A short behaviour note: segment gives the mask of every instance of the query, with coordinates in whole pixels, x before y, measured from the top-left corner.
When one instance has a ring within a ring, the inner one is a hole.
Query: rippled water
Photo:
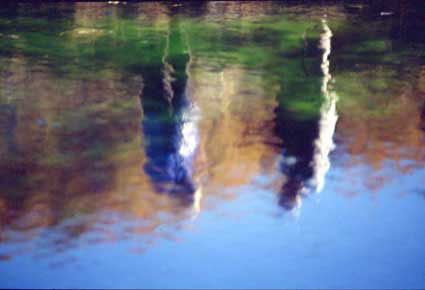
[[[133,3],[107,3],[5,4],[0,10],[0,287],[95,288],[212,288],[425,288],[425,234],[422,227],[425,219],[425,73],[424,50],[425,36],[420,34],[422,5],[395,12],[388,6],[374,6],[345,1],[318,5],[275,2]]]

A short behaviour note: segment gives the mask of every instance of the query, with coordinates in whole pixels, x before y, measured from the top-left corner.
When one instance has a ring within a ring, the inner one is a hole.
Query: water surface
[[[425,120],[424,36],[419,34],[421,5],[394,10],[392,5],[369,5],[348,1],[313,4],[272,2],[138,3],[93,3],[7,4],[0,9],[0,286],[8,288],[391,288],[425,288],[425,237],[422,224],[425,217]]]

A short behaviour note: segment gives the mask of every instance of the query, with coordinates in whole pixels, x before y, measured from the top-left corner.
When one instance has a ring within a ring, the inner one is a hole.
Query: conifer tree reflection
[[[285,183],[282,186],[279,198],[279,205],[288,210],[292,210],[300,205],[300,197],[307,182],[313,175],[312,163],[314,154],[314,142],[318,135],[318,119],[300,119],[294,113],[290,111],[280,101],[276,110],[276,132],[283,141],[283,157],[281,165],[281,169],[286,177]],[[277,99],[281,100],[282,98]]]
[[[143,80],[143,88],[141,100],[144,116],[142,124],[145,142],[145,149],[148,159],[144,167],[145,172],[149,175],[156,191],[160,193],[167,193],[178,196],[184,205],[190,205],[193,201],[194,186],[191,178],[190,167],[187,162],[188,157],[182,150],[182,144],[187,141],[184,137],[184,112],[190,104],[185,92],[187,80],[186,70],[189,60],[189,56],[177,18],[172,18],[170,22],[164,55],[160,66],[152,66],[144,71]]]
[[[280,166],[280,170],[284,174],[285,180],[280,190],[279,199],[279,205],[285,209],[290,211],[300,207],[301,203],[301,194],[305,191],[305,187],[308,180],[312,178],[313,172],[312,164],[314,155],[314,143],[318,135],[318,129],[319,115],[316,107],[320,106],[318,95],[320,88],[320,75],[316,68],[318,65],[318,50],[312,50],[298,55],[290,60],[292,70],[283,75],[281,82],[280,89],[277,93],[277,106],[275,110],[275,131],[277,135],[282,141],[282,158]],[[305,104],[309,105],[314,103],[312,112],[306,113],[302,111],[294,109],[293,103],[298,104]],[[304,64],[306,60],[314,65],[313,73],[306,73]]]
[[[321,23],[323,31],[320,36],[320,43],[319,48],[321,53],[320,74],[293,79],[283,87],[283,91],[278,93],[278,106],[276,110],[276,131],[283,141],[283,157],[281,168],[287,179],[281,189],[279,204],[286,209],[291,210],[300,206],[302,195],[314,190],[319,193],[323,188],[326,174],[330,167],[329,154],[334,149],[333,137],[337,120],[336,106],[337,98],[336,94],[330,92],[328,85],[331,79],[329,71],[329,57],[331,50],[331,41],[332,33],[324,18]],[[310,114],[304,116],[288,108],[286,99],[300,96],[300,90],[306,100],[314,103],[315,99],[320,101]]]

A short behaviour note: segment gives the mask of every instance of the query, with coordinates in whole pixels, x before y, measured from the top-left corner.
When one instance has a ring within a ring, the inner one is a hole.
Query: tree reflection
[[[304,92],[304,98],[310,93],[319,95],[321,100],[320,111],[310,116],[300,116],[298,112],[288,109],[285,99],[294,94],[301,94],[290,90],[291,85],[284,87],[283,91],[279,92],[277,98],[280,102],[276,110],[276,134],[282,138],[283,148],[283,157],[281,165],[281,169],[286,179],[281,189],[279,203],[285,209],[292,210],[301,206],[301,196],[313,191],[319,192],[323,189],[325,182],[325,176],[330,167],[329,154],[334,147],[333,140],[337,118],[336,111],[336,95],[330,92],[329,84],[331,77],[329,70],[329,56],[331,52],[331,41],[332,33],[324,18],[321,23],[323,31],[320,36],[320,48],[322,52],[320,65],[321,74],[306,76],[304,80],[316,85],[316,89]],[[304,61],[298,59],[299,65],[304,67]],[[320,84],[316,81],[321,78]],[[314,55],[308,56],[314,59]]]
[[[178,196],[184,204],[192,204],[195,190],[192,178],[190,160],[196,147],[197,137],[190,132],[192,124],[185,118],[188,109],[191,105],[186,93],[187,73],[187,67],[190,57],[187,51],[187,46],[184,42],[182,32],[177,19],[173,18],[170,22],[163,59],[163,65],[159,67],[150,67],[144,70],[143,77],[143,91],[141,97],[141,101],[143,109],[143,130],[145,145],[145,151],[148,159],[144,167],[146,172],[150,177],[157,192],[162,193],[168,193]]]
[[[291,112],[287,110],[280,103],[276,111],[276,134],[282,138],[283,146],[283,158],[281,168],[286,180],[282,188],[279,200],[279,204],[286,209],[290,210],[298,206],[300,202],[300,196],[307,182],[313,175],[313,171],[312,164],[314,152],[314,142],[318,135],[318,119],[308,120],[300,120]]]

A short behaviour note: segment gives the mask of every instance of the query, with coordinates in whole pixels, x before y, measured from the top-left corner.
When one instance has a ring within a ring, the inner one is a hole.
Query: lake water
[[[418,25],[423,5],[400,11],[348,1],[323,4],[286,2],[60,3],[7,3],[0,8],[0,288],[401,288],[425,288],[425,35]]]

